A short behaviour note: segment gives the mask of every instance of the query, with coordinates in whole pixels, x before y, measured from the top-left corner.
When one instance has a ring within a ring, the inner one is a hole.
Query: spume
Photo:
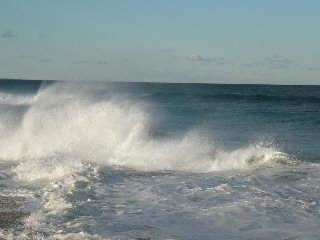
[[[246,169],[262,165],[267,165],[290,160],[287,155],[271,147],[264,147],[260,144],[246,147],[229,152],[220,150],[214,146],[213,142],[201,136],[195,131],[190,130],[184,136],[158,139],[153,137],[149,134],[153,119],[143,105],[138,102],[110,93],[101,98],[95,95],[97,89],[88,84],[57,83],[45,88],[41,89],[34,98],[33,103],[25,113],[19,126],[0,138],[0,152],[3,160],[22,162],[14,169],[18,177],[25,180],[35,180],[39,178],[58,178],[75,171],[79,171],[83,163],[96,163],[111,166],[118,166],[143,171],[159,171],[164,170],[198,172],[209,172],[234,169]],[[43,175],[37,173],[44,171]]]

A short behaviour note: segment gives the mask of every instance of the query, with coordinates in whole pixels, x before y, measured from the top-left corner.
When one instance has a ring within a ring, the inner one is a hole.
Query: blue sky
[[[185,82],[288,84],[320,84],[320,1],[315,0],[186,0],[29,0],[0,0],[0,78],[48,79],[65,80],[136,81]]]

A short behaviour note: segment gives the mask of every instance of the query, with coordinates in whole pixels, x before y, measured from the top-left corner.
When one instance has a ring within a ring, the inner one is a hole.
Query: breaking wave
[[[17,173],[20,168],[24,170],[29,168],[24,166],[25,161],[30,168],[27,175],[21,173],[17,176],[24,179],[31,178],[32,168],[37,173],[40,169],[29,162],[41,159],[60,159],[61,163],[55,163],[51,166],[40,166],[59,175],[65,171],[69,173],[69,169],[75,169],[83,162],[90,162],[133,169],[141,171],[153,171],[166,170],[200,172],[208,172],[235,169],[246,169],[254,166],[288,161],[289,157],[285,154],[271,147],[264,147],[262,143],[231,151],[224,151],[215,147],[213,142],[201,136],[195,131],[191,130],[183,136],[172,138],[166,138],[158,139],[151,136],[150,131],[152,124],[152,119],[143,104],[136,103],[118,96],[111,96],[99,99],[94,98],[90,84],[80,86],[75,84],[57,83],[38,92],[33,103],[24,115],[20,125],[5,136],[1,137],[0,153],[2,160],[21,161],[21,165],[17,167]],[[43,177],[50,178],[51,174],[45,171]],[[43,175],[36,174],[38,178]]]
[[[12,106],[24,106],[20,113],[14,111],[7,114],[17,114],[18,121],[4,120],[0,117],[0,151],[1,161],[10,163],[10,175],[6,168],[0,175],[3,179],[14,179],[7,191],[5,198],[26,198],[20,213],[23,217],[23,227],[21,232],[0,232],[0,238],[16,239],[35,238],[40,234],[39,239],[101,239],[95,231],[83,230],[86,223],[81,216],[83,208],[100,197],[99,193],[110,198],[105,204],[95,206],[90,214],[94,215],[95,209],[110,204],[115,214],[122,214],[114,210],[120,205],[121,196],[114,199],[105,192],[106,182],[114,179],[104,179],[104,174],[112,174],[118,170],[123,174],[133,172],[137,174],[146,174],[165,171],[176,172],[186,172],[188,176],[194,173],[212,173],[228,171],[252,171],[285,165],[295,162],[294,158],[273,146],[269,146],[262,142],[231,150],[222,149],[211,139],[202,135],[194,128],[179,136],[156,136],[153,128],[158,116],[157,109],[152,106],[126,95],[116,94],[111,86],[85,83],[81,84],[58,82],[48,86],[40,88],[28,103],[17,98],[10,100]],[[135,186],[134,192],[143,199],[148,198],[152,202],[158,197],[157,192],[147,195],[139,190],[154,187],[148,184]],[[120,192],[122,182],[108,187]],[[14,183],[19,183],[16,191]],[[163,196],[167,197],[169,189]],[[189,191],[186,185],[185,191]]]
[[[16,106],[23,105],[30,105],[32,104],[34,100],[34,96],[33,95],[17,94],[10,93],[0,92],[0,104],[3,105],[12,105]]]

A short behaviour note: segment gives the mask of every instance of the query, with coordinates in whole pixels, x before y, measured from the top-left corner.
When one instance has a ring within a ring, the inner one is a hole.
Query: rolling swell
[[[32,93],[37,93],[37,92],[41,87],[45,87],[50,86],[50,85],[55,83],[57,81],[52,81],[46,80],[48,81],[40,80],[27,80],[9,79],[0,79],[0,90],[5,92],[8,93],[19,93],[23,94]]]
[[[298,104],[320,104],[320,97],[316,96],[297,96],[285,95],[281,96],[277,95],[259,94],[251,94],[251,95],[236,93],[214,93],[210,94],[210,93],[206,94],[198,93],[188,94],[180,92],[175,92],[169,93],[158,92],[149,96],[154,97],[158,99],[169,99],[178,98],[182,101],[186,100],[186,99],[190,100],[214,102],[235,102],[258,103],[265,103],[269,102],[273,103]]]

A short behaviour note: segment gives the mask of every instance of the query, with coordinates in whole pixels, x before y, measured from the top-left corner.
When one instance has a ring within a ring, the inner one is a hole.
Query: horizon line
[[[284,84],[264,83],[219,83],[199,82],[168,82],[162,81],[164,82],[158,81],[153,81],[155,82],[149,81],[118,81],[98,80],[73,80],[67,79],[69,80],[64,80],[58,79],[60,80],[46,79],[33,79],[13,78],[0,78],[0,81],[41,81],[62,82],[80,82],[105,83],[137,83],[158,84],[191,84],[212,85],[252,85],[273,86],[320,86],[320,84]]]

